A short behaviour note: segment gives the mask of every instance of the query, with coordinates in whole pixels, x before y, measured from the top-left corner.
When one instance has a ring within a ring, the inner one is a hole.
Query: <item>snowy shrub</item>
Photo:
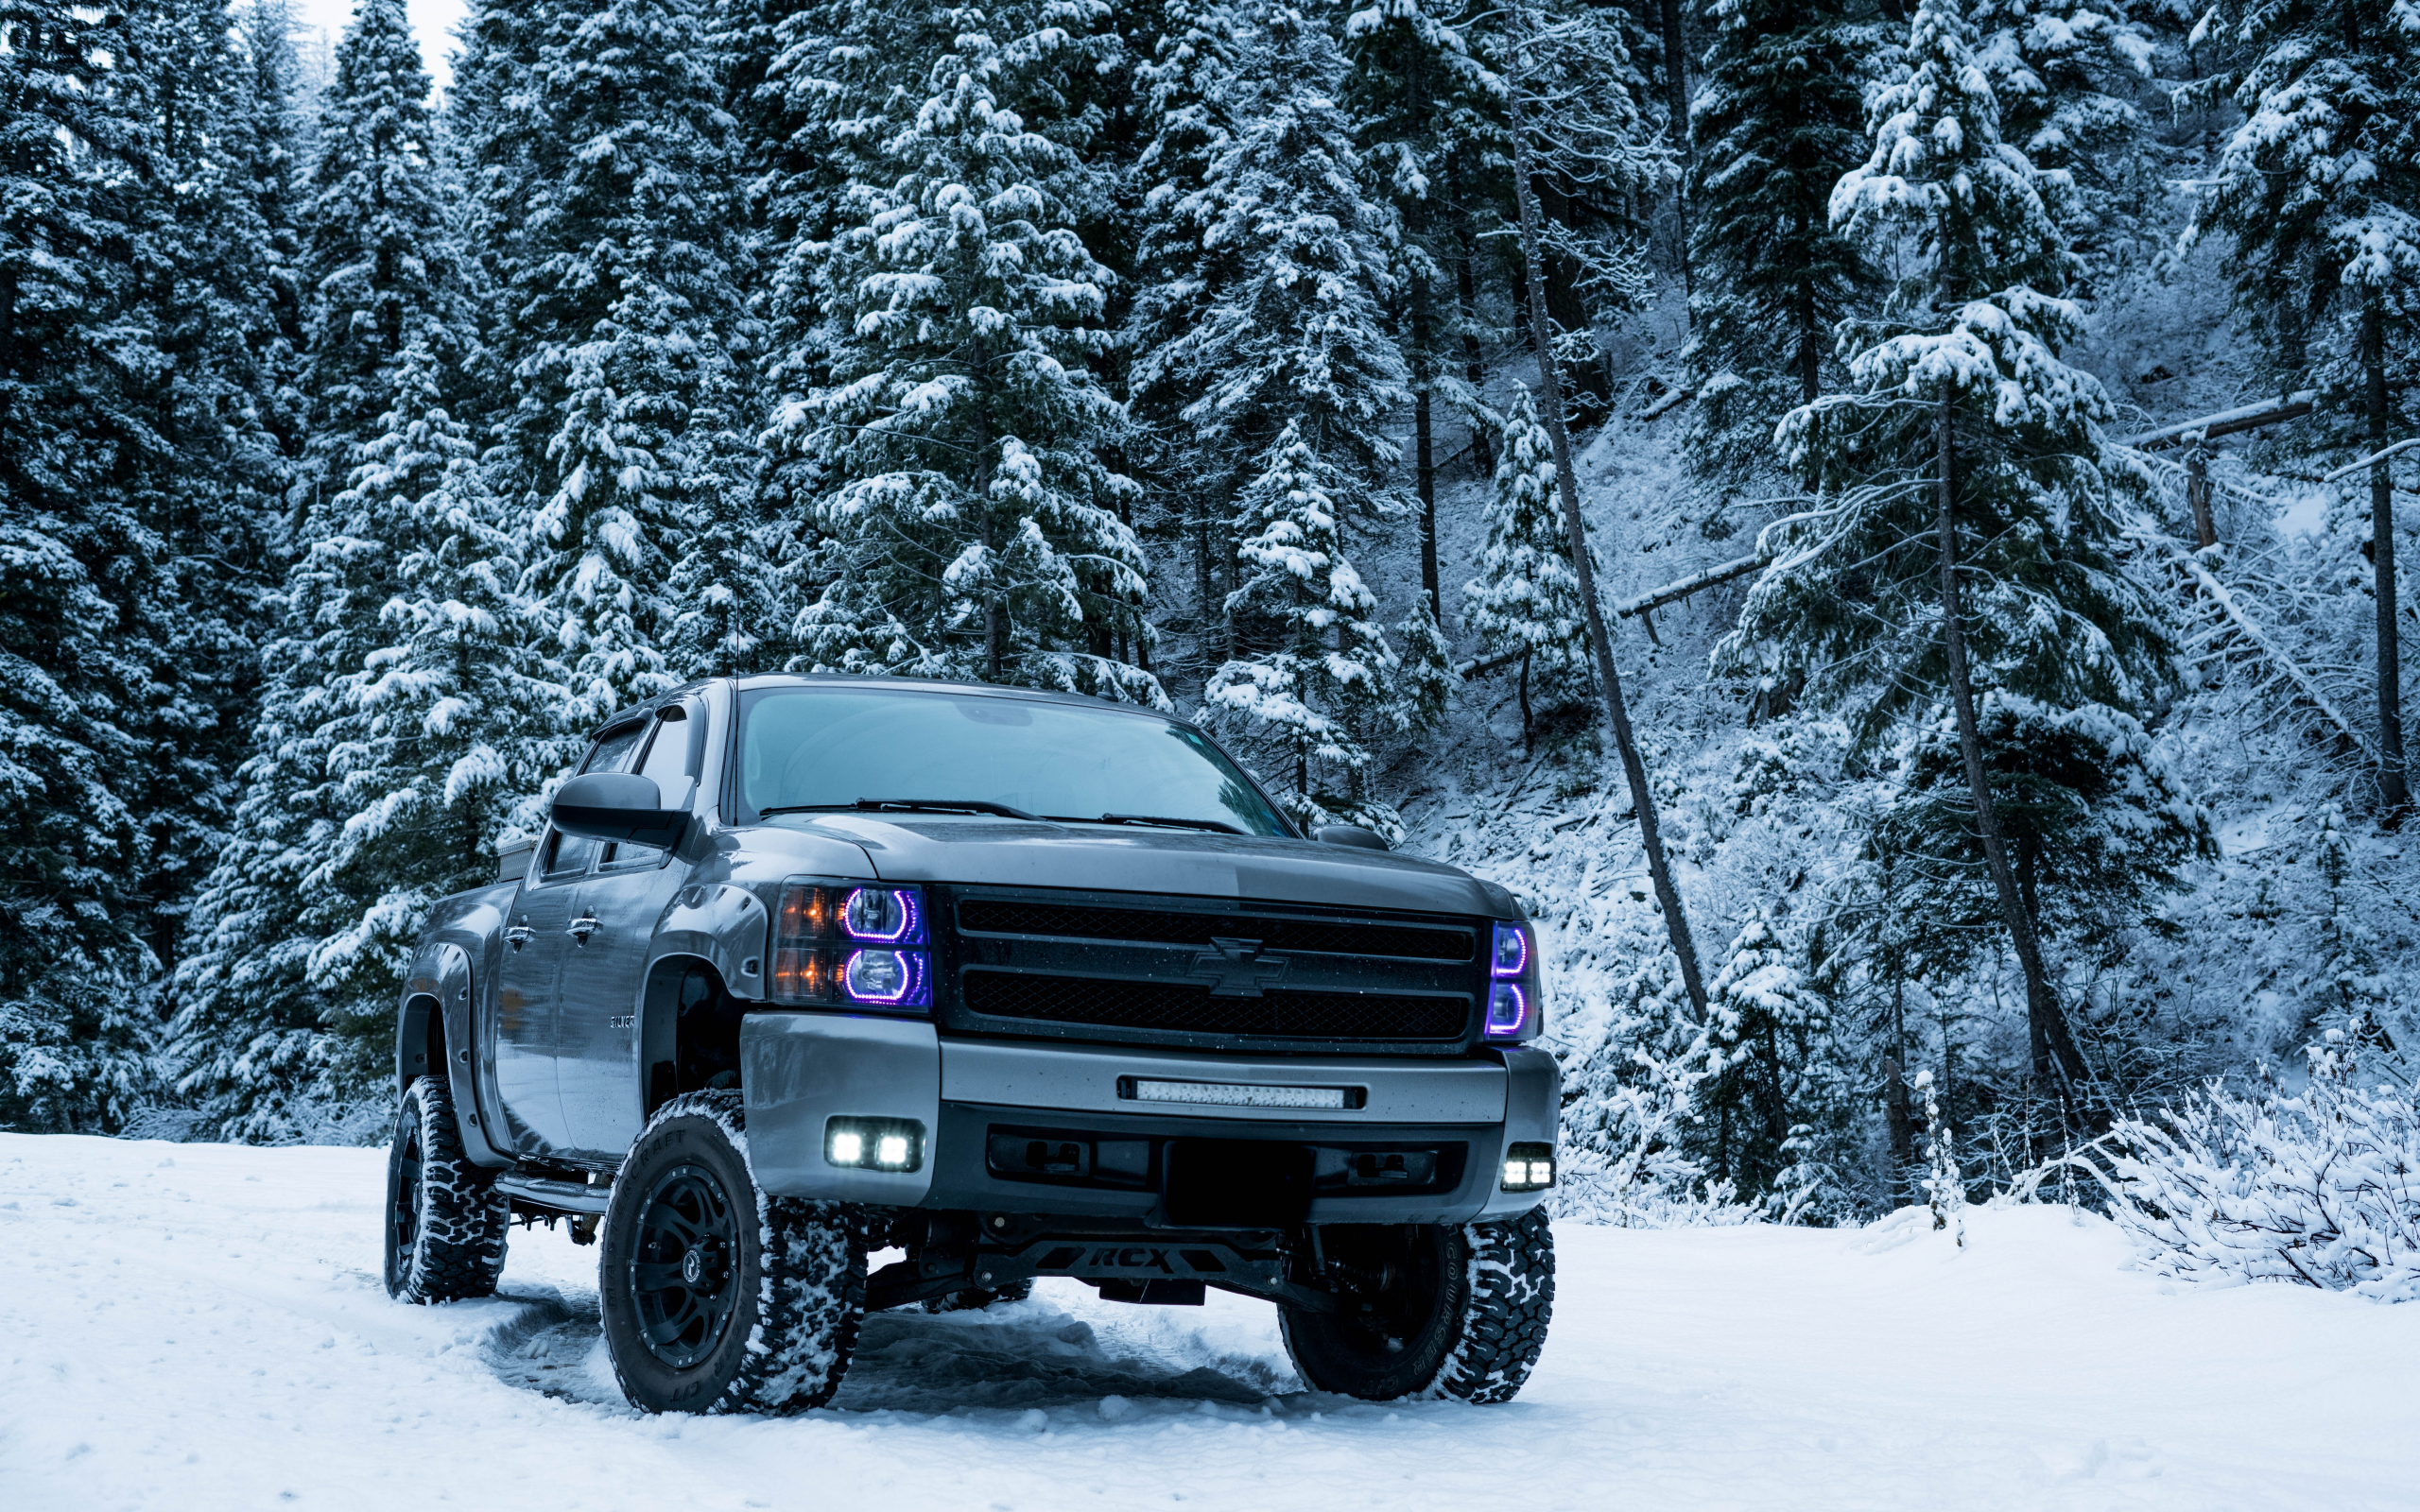
[[[2217,1083],[2156,1121],[2124,1120],[2083,1158],[2110,1194],[2113,1217],[2148,1251],[2151,1266],[2164,1275],[2216,1283],[2279,1280],[2392,1301],[2420,1300],[2420,1110],[2409,1087],[2361,1085],[2354,1047],[2335,1031],[2309,1051],[2310,1077],[2302,1092],[2290,1096],[2271,1082],[2257,1100],[2230,1094]]]

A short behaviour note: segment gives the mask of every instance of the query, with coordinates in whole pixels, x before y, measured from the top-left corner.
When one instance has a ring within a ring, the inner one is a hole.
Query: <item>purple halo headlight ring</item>
[[[1529,1016],[1528,993],[1518,983],[1499,981],[1494,984],[1490,993],[1485,1029],[1490,1038],[1511,1039],[1518,1036],[1525,1026]]]
[[[1531,950],[1526,926],[1497,921],[1494,928],[1491,966],[1492,976],[1497,980],[1521,977],[1529,967]]]
[[[912,888],[859,887],[848,893],[840,913],[843,931],[851,938],[890,944],[922,942],[925,935],[919,896]]]
[[[929,988],[924,953],[885,949],[860,949],[850,954],[842,970],[841,982],[847,1000],[864,1005],[894,1007],[928,1005]]]

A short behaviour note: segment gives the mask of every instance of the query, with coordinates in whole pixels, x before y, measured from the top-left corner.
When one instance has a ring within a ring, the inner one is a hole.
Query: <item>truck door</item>
[[[510,906],[496,996],[495,1073],[511,1153],[522,1160],[547,1156],[572,1148],[559,1091],[555,1062],[561,1051],[560,997],[566,954],[573,949],[577,893],[601,848],[594,839],[563,834],[551,829],[541,838],[537,859]],[[637,722],[605,732],[579,769],[583,772],[623,770],[648,730],[647,724]]]
[[[574,924],[587,928],[565,954],[559,1005],[561,1040],[554,1067],[573,1148],[615,1159],[628,1152],[643,1123],[644,1099],[638,1062],[642,1000],[655,924],[692,869],[666,850],[609,842],[578,890]],[[697,768],[705,725],[705,707],[673,704],[661,712],[637,767],[638,774],[655,781],[666,807],[689,806],[697,790]]]

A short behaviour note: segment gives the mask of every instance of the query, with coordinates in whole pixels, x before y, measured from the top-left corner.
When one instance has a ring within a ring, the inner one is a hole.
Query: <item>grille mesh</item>
[[[1287,1038],[1453,1040],[1464,1034],[1470,1000],[1460,996],[1271,991],[1259,998],[1214,997],[1206,987],[979,971],[968,971],[963,976],[964,1003],[973,1012],[994,1017],[1143,1029]]]
[[[1271,952],[1293,952],[1463,962],[1473,960],[1476,936],[1466,929],[1027,902],[1004,900],[968,899],[958,903],[959,928],[977,933],[1028,935],[1106,940],[1205,945],[1214,937],[1255,938]]]

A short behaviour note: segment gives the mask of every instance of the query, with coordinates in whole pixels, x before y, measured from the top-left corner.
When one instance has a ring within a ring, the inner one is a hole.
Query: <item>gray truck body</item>
[[[734,750],[737,700],[751,689],[815,683],[786,677],[698,683],[615,716],[603,736],[646,724],[665,804],[690,816],[672,848],[568,846],[550,830],[510,879],[447,899],[434,910],[415,954],[400,1013],[397,1073],[404,1083],[444,1066],[467,1150],[527,1212],[601,1213],[612,1177],[655,1108],[720,1065],[744,1091],[749,1160],[760,1186],[776,1194],[977,1214],[1019,1213],[1018,1231],[1150,1232],[1169,1226],[1160,1160],[1170,1140],[1250,1141],[1312,1151],[1311,1224],[1460,1223],[1525,1211],[1543,1193],[1501,1190],[1495,1177],[1512,1143],[1554,1143],[1559,1092],[1554,1059],[1543,1050],[1483,1040],[1487,930],[1522,914],[1504,889],[1432,861],[1312,840],[933,814],[749,815],[738,806]],[[921,885],[933,902],[935,973],[930,1011],[885,1013],[777,1005],[769,996],[771,917],[785,882],[803,877]],[[1468,1001],[1459,1036],[1240,1034],[1150,1017],[1151,993],[1259,995],[1253,947],[1224,936],[1330,929],[1338,949],[1292,951],[1267,969],[1340,1022],[1356,1003]],[[930,1132],[916,1170],[842,1169],[822,1158],[827,1120],[838,1115],[908,1121]],[[1311,1108],[1138,1102],[1141,1084],[1346,1089],[1342,1106]],[[1084,937],[1081,930],[996,928],[998,919],[1080,919],[1087,908],[1170,919],[1220,943]],[[1375,927],[1474,942],[1469,960],[1395,958],[1351,948]],[[1073,1171],[1018,1170],[998,1152],[1028,1138],[1089,1150]],[[1092,994],[1034,1009],[996,1001],[999,982]],[[1430,1151],[1435,1164],[1365,1180],[1363,1154]],[[1045,699],[1061,696],[950,685],[951,695]],[[985,972],[994,999],[972,1002],[969,985]]]

